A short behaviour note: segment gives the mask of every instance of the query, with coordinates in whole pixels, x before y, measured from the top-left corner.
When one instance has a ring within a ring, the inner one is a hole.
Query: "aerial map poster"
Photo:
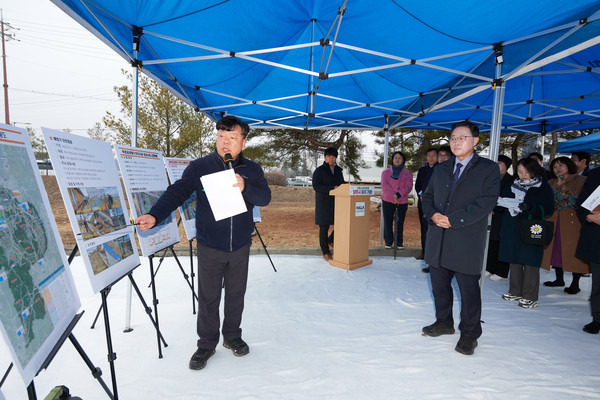
[[[29,384],[80,308],[80,302],[56,224],[26,131],[12,126],[0,124],[0,326],[5,340],[25,384]]]
[[[179,209],[187,239],[191,240],[196,237],[195,216],[197,197],[195,190],[190,197]],[[185,169],[193,159],[189,158],[168,158],[164,158],[169,180],[173,183],[180,179]]]
[[[162,155],[159,151],[125,146],[121,145],[115,145],[115,149],[119,166],[130,205],[132,215],[134,219],[148,212],[167,188],[168,182]],[[138,236],[143,256],[149,256],[171,245],[180,241],[175,214],[171,213],[169,217],[150,230],[144,232],[138,231]]]
[[[110,144],[85,137],[46,128],[42,128],[44,138],[52,163],[80,253],[83,259],[94,291],[98,292],[110,285],[139,265],[140,261],[135,241],[133,229],[130,222],[118,172]]]

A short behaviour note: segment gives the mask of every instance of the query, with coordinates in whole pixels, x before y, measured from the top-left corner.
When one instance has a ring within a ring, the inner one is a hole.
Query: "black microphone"
[[[228,166],[229,169],[233,169],[232,162],[232,161],[235,161],[230,153],[226,153],[224,156],[224,161]]]

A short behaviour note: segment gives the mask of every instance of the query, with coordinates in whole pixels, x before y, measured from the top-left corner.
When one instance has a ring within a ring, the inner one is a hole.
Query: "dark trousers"
[[[419,219],[420,225],[421,243],[422,253],[424,253],[425,247],[428,222],[425,217],[423,213],[421,204],[419,202],[418,209]]]
[[[590,299],[592,318],[600,324],[600,263],[596,262],[590,262],[591,271],[592,275],[592,285]]]
[[[393,229],[395,212],[397,213],[398,221],[396,228],[397,232],[397,238],[396,243],[398,247],[403,246],[403,227],[408,205],[409,204],[396,204],[384,201],[382,201],[382,206],[384,230],[384,241],[387,246],[392,246],[394,241],[394,231]]]
[[[219,309],[223,287],[225,291],[224,314],[222,333],[225,340],[240,338],[242,333],[241,324],[248,273],[248,267],[250,244],[232,252],[226,252],[199,245],[197,249],[198,253],[198,298],[197,331],[199,338],[196,346],[201,348],[214,349],[219,341],[220,316]]]
[[[531,266],[511,263],[510,266],[509,293],[516,296],[520,296],[528,300],[537,301],[539,296],[539,291],[540,275],[539,268]]]
[[[481,320],[481,295],[479,283],[480,275],[468,275],[446,269],[442,267],[438,267],[430,266],[430,276],[436,311],[436,320],[445,322],[453,326],[454,325],[453,314],[453,290],[451,284],[453,278],[456,278],[461,296],[461,307],[460,316],[461,320],[458,327],[462,334],[474,339],[478,338],[482,335]]]
[[[334,239],[334,231],[332,231],[330,235],[329,232],[329,225],[319,225],[319,242],[321,250],[323,255],[328,254],[330,254],[329,243],[333,243]]]
[[[486,270],[491,273],[502,277],[507,279],[509,272],[509,263],[504,262],[498,260],[499,252],[499,248],[500,240],[491,240],[490,238],[488,249],[487,261],[486,266]]]

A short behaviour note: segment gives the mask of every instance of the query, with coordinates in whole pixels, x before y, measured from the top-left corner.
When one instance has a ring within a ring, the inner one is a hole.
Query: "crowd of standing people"
[[[526,309],[539,307],[540,268],[555,270],[556,279],[542,283],[548,287],[563,287],[566,294],[574,295],[580,292],[579,279],[592,273],[592,288],[590,300],[593,320],[582,328],[587,333],[600,333],[600,211],[587,209],[581,205],[599,186],[600,168],[589,170],[590,154],[576,151],[570,157],[558,156],[549,163],[549,169],[545,169],[542,153],[533,152],[514,163],[507,155],[499,155],[497,163],[478,156],[474,149],[479,140],[479,127],[468,121],[462,121],[452,127],[449,146],[427,148],[425,155],[425,164],[418,169],[414,186],[420,226],[421,253],[416,259],[424,259],[427,265],[421,270],[430,275],[436,318],[433,324],[423,327],[423,335],[434,337],[454,333],[452,280],[456,279],[460,292],[461,304],[459,329],[461,334],[455,350],[466,355],[472,355],[482,333],[480,320],[481,312],[480,278],[485,265],[484,276],[495,281],[508,281],[507,291],[501,298]],[[408,196],[413,188],[413,175],[406,167],[407,156],[399,150],[391,154],[391,166],[381,173],[381,197],[382,229],[385,248],[404,248],[404,223],[408,206]],[[333,222],[334,199],[327,193],[344,182],[341,170],[336,171],[335,158],[330,158],[335,149],[326,149],[324,164],[315,171],[312,182],[316,193],[316,224],[320,226],[319,240],[325,260],[331,260],[330,248],[334,237],[327,233]],[[533,241],[523,232],[542,227],[547,231],[544,235],[532,231],[530,236],[538,235]],[[565,285],[565,271],[573,276],[570,285]],[[327,221],[323,219],[322,211],[327,201]]]

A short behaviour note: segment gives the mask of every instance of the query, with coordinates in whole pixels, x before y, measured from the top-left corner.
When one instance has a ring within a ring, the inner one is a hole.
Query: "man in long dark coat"
[[[591,311],[593,319],[590,323],[584,326],[583,329],[586,333],[597,334],[600,332],[600,248],[599,244],[600,232],[600,211],[591,211],[580,205],[600,186],[600,169],[598,167],[589,171],[586,181],[583,186],[577,200],[577,213],[582,222],[582,226],[576,254],[580,257],[589,261],[592,275],[592,286],[590,298]]]
[[[481,301],[479,281],[484,261],[488,216],[496,204],[499,191],[500,175],[497,163],[480,157],[473,151],[478,142],[479,128],[468,120],[453,125],[450,139],[453,158],[435,168],[431,179],[423,195],[423,213],[429,222],[425,251],[425,261],[430,265],[430,276],[436,312],[436,322],[422,329],[426,336],[436,336],[455,333],[452,313],[453,295],[451,281],[455,276],[461,293],[461,321],[458,327],[462,333],[455,350],[463,354],[472,355],[482,332],[481,325]]]
[[[329,244],[333,242],[333,231],[329,236],[329,227],[334,224],[334,196],[330,196],[329,192],[345,182],[343,176],[342,169],[336,163],[338,153],[337,149],[330,147],[325,150],[324,155],[324,163],[314,171],[312,179],[312,184],[315,191],[315,224],[319,226],[319,243],[323,254],[323,258],[327,261],[332,260]]]

